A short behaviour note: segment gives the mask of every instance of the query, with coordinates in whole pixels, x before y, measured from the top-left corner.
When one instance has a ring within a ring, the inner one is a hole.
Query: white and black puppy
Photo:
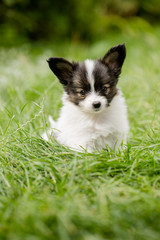
[[[90,152],[104,148],[108,145],[111,148],[116,151],[126,144],[129,127],[126,104],[121,92],[117,87],[118,78],[121,72],[121,70],[126,54],[126,49],[124,44],[120,44],[110,49],[102,59],[94,60],[86,60],[80,63],[74,62],[70,62],[62,58],[48,58],[49,67],[58,78],[64,89],[64,93],[62,99],[63,103],[58,120],[55,122],[50,116],[49,119],[51,126],[50,130],[48,132],[44,132],[42,136],[46,141],[51,134],[61,144],[78,151],[86,150]]]

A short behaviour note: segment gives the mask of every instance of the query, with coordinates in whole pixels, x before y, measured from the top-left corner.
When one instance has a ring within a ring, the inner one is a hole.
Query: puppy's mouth
[[[101,111],[101,108],[97,109],[93,109],[94,112],[98,112]]]
[[[96,114],[100,113],[104,111],[104,108],[102,107],[98,108],[94,109],[93,107],[92,111],[93,115],[95,113]]]

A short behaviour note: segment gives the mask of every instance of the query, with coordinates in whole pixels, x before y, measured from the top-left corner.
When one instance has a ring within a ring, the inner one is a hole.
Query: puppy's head
[[[120,44],[110,49],[102,59],[94,60],[86,60],[80,63],[70,62],[62,58],[49,58],[48,60],[49,66],[53,72],[58,78],[61,83],[64,87],[64,89],[68,95],[68,99],[73,103],[81,108],[83,111],[93,113],[99,113],[109,106],[112,100],[117,93],[117,87],[116,87],[121,70],[126,54],[126,49],[124,44]]]

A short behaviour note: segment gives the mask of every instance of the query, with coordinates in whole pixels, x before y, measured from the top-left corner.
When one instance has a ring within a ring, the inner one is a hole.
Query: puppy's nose
[[[101,104],[100,102],[96,101],[97,102],[93,102],[93,104],[92,104],[94,108],[95,109],[96,109],[100,108]]]

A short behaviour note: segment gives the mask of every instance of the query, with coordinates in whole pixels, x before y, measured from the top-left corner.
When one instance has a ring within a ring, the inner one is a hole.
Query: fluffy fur
[[[48,141],[50,134],[61,144],[69,147],[74,150],[81,151],[86,150],[90,152],[104,148],[108,145],[111,148],[116,151],[122,146],[126,145],[129,127],[127,115],[127,110],[124,98],[121,92],[117,87],[118,78],[121,72],[121,70],[126,54],[125,44],[120,44],[110,49],[102,59],[94,60],[86,60],[80,63],[70,62],[62,58],[50,58],[48,61],[50,67],[53,72],[58,78],[60,82],[64,87],[64,92],[62,100],[64,105],[61,109],[59,119],[55,122],[50,115],[49,119],[51,127],[48,131],[43,133],[42,137]]]

